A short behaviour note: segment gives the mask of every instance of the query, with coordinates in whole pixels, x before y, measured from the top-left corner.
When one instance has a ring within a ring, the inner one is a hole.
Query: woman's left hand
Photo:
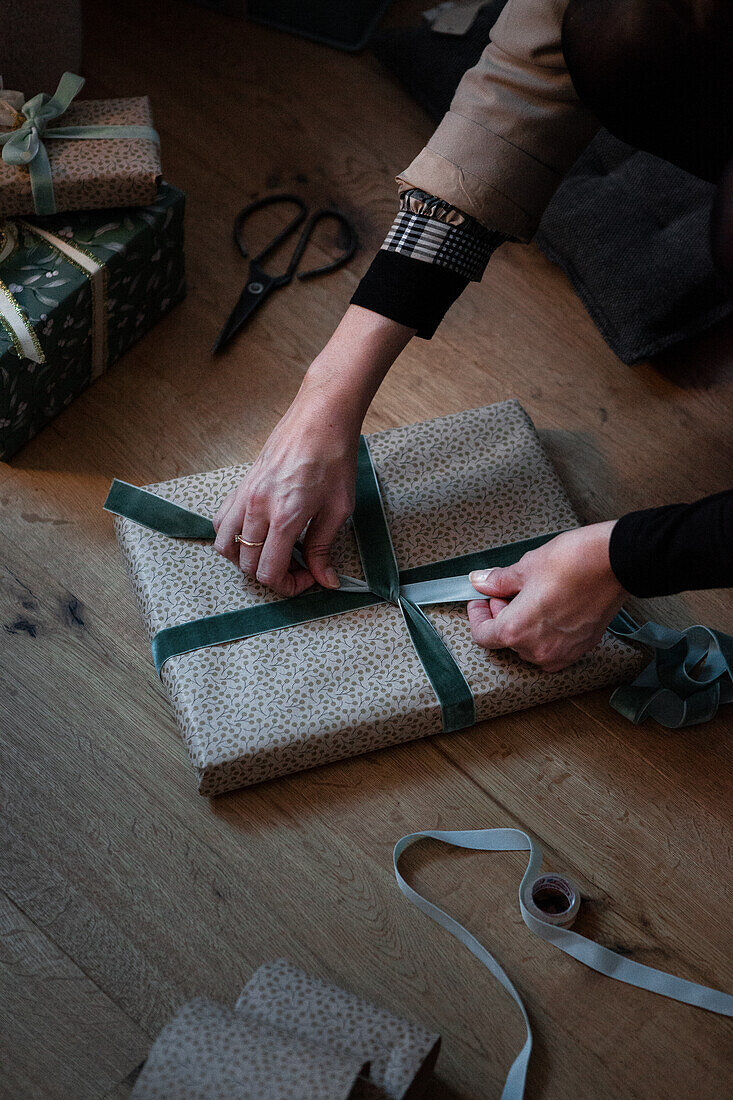
[[[473,638],[478,645],[488,649],[511,648],[522,658],[549,672],[558,671],[577,660],[596,645],[628,595],[618,582],[610,566],[609,541],[615,520],[567,531],[525,555],[512,566],[471,573],[470,580],[474,587],[489,599],[468,602],[468,612]]]

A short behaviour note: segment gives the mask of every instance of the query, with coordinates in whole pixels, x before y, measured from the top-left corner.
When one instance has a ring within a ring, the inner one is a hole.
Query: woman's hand
[[[351,305],[330,341],[308,370],[297,397],[264,446],[262,452],[239,486],[224,499],[213,521],[216,532],[215,549],[241,569],[286,598],[298,595],[316,581],[324,587],[338,588],[338,578],[329,556],[334,538],[353,510],[358,441],[363,418],[381,380],[415,331],[366,309]],[[308,525],[303,545],[307,570],[292,561],[293,546]],[[235,543],[236,534],[254,545]]]
[[[597,644],[627,595],[612,572],[609,557],[609,541],[615,520],[565,532],[537,549],[527,553],[513,566],[471,573],[470,579],[475,588],[490,599],[468,602],[468,613],[473,637],[477,644],[488,649],[511,648],[522,658],[549,672],[558,671],[577,660]]]
[[[338,588],[338,579],[330,559],[330,549],[335,536],[352,512],[359,430],[347,417],[339,417],[325,401],[301,393],[271,434],[259,456],[239,486],[225,498],[213,522],[217,533],[215,547],[221,554],[285,598],[297,595],[316,581],[324,587]],[[308,569],[303,569],[292,560],[292,549],[305,527],[304,556]],[[240,533],[248,542],[264,544],[249,546],[233,541]]]

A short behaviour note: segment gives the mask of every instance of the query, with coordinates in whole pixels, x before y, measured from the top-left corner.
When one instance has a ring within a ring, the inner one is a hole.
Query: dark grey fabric
[[[602,130],[563,180],[544,216],[535,240],[544,253],[566,272],[575,290],[607,343],[622,361],[631,365],[703,330],[733,311],[722,280],[714,272],[709,243],[709,223],[713,186],[652,155],[638,152]],[[372,42],[375,54],[437,121],[441,118],[464,71],[477,62],[505,0],[493,0],[479,14],[468,34],[460,38],[435,34],[427,25],[385,32]]]
[[[602,130],[566,176],[544,214],[535,240],[544,253],[566,272],[575,290],[606,342],[624,363],[633,364],[703,330],[733,311],[733,305],[712,263],[709,235],[710,210],[715,187],[656,157],[631,148]]]

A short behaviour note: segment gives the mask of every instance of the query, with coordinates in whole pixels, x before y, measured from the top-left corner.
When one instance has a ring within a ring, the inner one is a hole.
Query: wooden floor
[[[576,875],[587,898],[577,928],[640,961],[731,991],[729,783],[731,713],[681,733],[623,722],[602,691],[210,801],[198,797],[168,704],[161,690],[102,500],[113,475],[140,484],[252,459],[297,389],[307,364],[329,335],[393,215],[395,173],[407,164],[431,132],[429,122],[368,55],[348,55],[171,0],[110,0],[87,5],[86,95],[150,95],[163,144],[166,177],[186,190],[189,295],[183,304],[2,469],[0,542],[2,635],[3,827],[0,904],[2,1004],[0,1096],[5,1097],[124,1097],[152,1039],[177,1006],[197,994],[231,1003],[257,964],[281,956],[435,1028],[445,1037],[432,1097],[495,1097],[522,1038],[518,1013],[493,980],[465,950],[401,898],[390,867],[391,846],[403,833],[424,828],[522,826],[538,836],[550,866]],[[530,411],[575,500],[589,520],[722,489],[731,481],[733,326],[723,327],[651,365],[628,369],[608,351],[562,275],[531,247],[504,246],[481,285],[472,285],[432,342],[414,341],[389,377],[367,417],[370,431],[517,396]],[[731,1028],[722,1019],[600,977],[528,934],[515,902],[523,856],[454,854],[434,846],[406,863],[414,882],[460,917],[501,959],[525,999],[536,1031],[529,1097],[718,1098],[733,1087],[724,1067]],[[223,358],[212,362],[208,349],[243,280],[243,266],[230,241],[231,219],[243,202],[277,187],[340,205],[354,216],[364,245],[347,271],[279,293]],[[730,594],[712,592],[655,602],[647,611],[675,625],[698,621],[733,630]]]

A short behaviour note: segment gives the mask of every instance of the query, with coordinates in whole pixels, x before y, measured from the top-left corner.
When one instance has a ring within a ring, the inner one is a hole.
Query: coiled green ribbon
[[[610,700],[612,706],[622,715],[637,725],[650,716],[667,728],[680,728],[704,722],[714,717],[720,704],[733,701],[733,637],[700,625],[695,625],[679,631],[651,622],[639,628],[623,610],[611,626],[619,637],[649,646],[655,650],[655,658],[632,684],[617,688]]]
[[[172,657],[208,646],[226,643],[387,602],[398,607],[417,654],[440,705],[444,731],[451,732],[475,723],[474,699],[464,675],[437,631],[420,608],[424,605],[481,599],[467,577],[472,570],[512,565],[526,553],[555,537],[559,531],[402,571],[398,569],[377,479],[366,438],[361,436],[358,448],[355,509],[352,518],[365,581],[341,575],[339,590],[315,588],[296,597],[200,618],[160,630],[153,639],[152,652],[157,672]],[[620,688],[612,698],[612,705],[633,722],[640,722],[649,714],[665,725],[687,725],[713,717],[719,702],[733,698],[733,684],[724,687],[725,676],[730,680],[730,662],[716,656],[733,648],[733,639],[696,626],[685,633],[685,644],[668,641],[673,634],[678,640],[684,636],[652,622],[641,628],[622,610],[608,627],[616,636],[654,646],[658,657],[630,687]],[[115,479],[104,504],[106,510],[170,537],[212,540],[216,537],[211,520],[137,487]],[[707,650],[713,659],[704,680],[694,668],[702,658],[699,631],[715,640],[717,651]],[[696,643],[690,656],[688,636]]]
[[[159,144],[159,136],[152,127],[145,125],[48,126],[65,112],[85,83],[82,77],[66,71],[61,78],[54,96],[40,93],[24,103],[20,111],[25,120],[18,128],[0,135],[3,162],[10,165],[28,167],[35,212],[39,215],[56,214],[56,205],[50,164],[43,138],[69,140],[142,138]]]

